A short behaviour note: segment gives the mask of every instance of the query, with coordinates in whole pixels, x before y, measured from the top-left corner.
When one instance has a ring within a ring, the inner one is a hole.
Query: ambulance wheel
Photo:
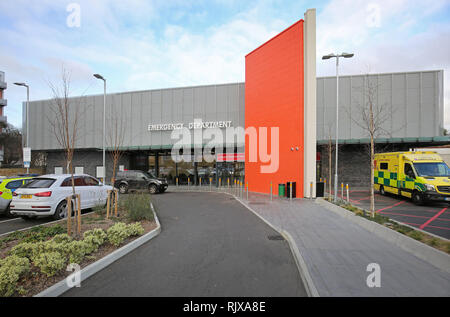
[[[418,191],[414,191],[412,195],[412,200],[414,204],[418,205],[422,205],[424,201],[423,202],[423,198],[422,196]]]
[[[386,196],[386,193],[384,189],[384,186],[380,186],[379,193],[380,191],[380,194],[384,196],[385,194]]]

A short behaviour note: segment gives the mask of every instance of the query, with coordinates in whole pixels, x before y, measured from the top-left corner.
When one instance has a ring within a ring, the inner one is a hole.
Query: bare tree
[[[124,142],[126,125],[123,116],[119,112],[118,106],[117,108],[113,102],[111,106],[108,123],[107,144],[110,149],[109,153],[113,162],[112,175],[111,182],[112,186],[114,186],[116,175],[117,170],[120,159],[123,154],[123,146]]]
[[[359,117],[351,116],[352,121],[367,133],[369,140],[370,173],[370,208],[371,216],[374,217],[375,213],[374,188],[374,166],[375,144],[375,139],[382,135],[390,135],[390,132],[384,129],[385,123],[392,119],[392,109],[388,108],[387,104],[379,102],[377,97],[378,95],[378,84],[370,80],[369,75],[366,75],[364,87],[362,89],[364,99],[364,103],[357,103],[357,112],[359,113]],[[348,111],[349,115],[352,112]]]
[[[53,97],[50,104],[50,109],[54,117],[48,117],[48,120],[54,135],[59,145],[64,150],[66,173],[71,174],[72,192],[74,198],[75,196],[74,174],[73,161],[74,150],[78,134],[79,112],[79,100],[70,98],[70,74],[63,66],[61,73],[61,81],[60,85],[55,85],[49,82],[50,89],[52,90]],[[70,229],[70,221],[71,215],[67,214],[69,231]],[[67,210],[71,210],[70,206],[67,206]]]

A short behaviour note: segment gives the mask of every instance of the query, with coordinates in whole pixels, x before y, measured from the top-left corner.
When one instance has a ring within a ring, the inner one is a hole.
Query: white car
[[[72,182],[70,173],[61,175],[44,175],[37,177],[14,192],[10,207],[11,214],[20,216],[25,219],[34,218],[37,216],[52,216],[56,219],[61,219],[67,217],[67,204],[66,197],[72,195]],[[98,205],[105,205],[107,200],[107,191],[114,188],[111,186],[102,184],[100,181],[93,177],[85,174],[74,174],[75,193],[80,195],[81,205],[81,209],[86,209],[94,207]]]

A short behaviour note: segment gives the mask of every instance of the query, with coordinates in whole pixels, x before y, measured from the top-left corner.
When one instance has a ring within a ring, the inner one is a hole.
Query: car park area
[[[446,202],[428,202],[420,206],[413,204],[411,200],[407,198],[394,195],[387,193],[383,196],[375,192],[375,210],[379,213],[392,219],[450,240],[450,204]],[[356,206],[368,210],[370,207],[370,197],[369,190],[352,190],[350,193],[350,202]]]

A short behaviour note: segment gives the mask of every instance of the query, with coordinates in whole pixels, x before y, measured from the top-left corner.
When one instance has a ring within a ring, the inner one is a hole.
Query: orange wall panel
[[[249,138],[246,136],[245,165],[246,182],[248,182],[250,191],[264,193],[270,193],[270,182],[273,182],[273,194],[278,195],[278,184],[290,181],[296,182],[296,197],[303,197],[303,162],[304,154],[303,150],[304,140],[303,128],[304,124],[304,73],[303,50],[303,21],[302,19],[246,56],[245,103],[245,127],[269,127],[279,127],[279,169],[273,173],[261,173],[260,166],[269,164],[261,162],[258,154],[258,162],[249,162]],[[268,132],[268,148],[270,153],[270,132]],[[293,146],[294,151],[290,151]]]

